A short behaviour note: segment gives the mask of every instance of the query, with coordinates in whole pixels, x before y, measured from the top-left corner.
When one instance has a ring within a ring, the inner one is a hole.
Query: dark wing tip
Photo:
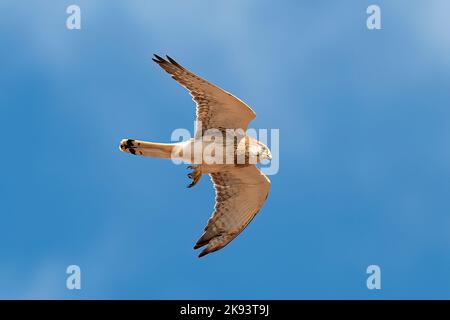
[[[200,253],[198,256],[200,258],[210,253],[210,251],[209,251],[206,249],[201,252]]]
[[[207,244],[208,243],[198,243],[198,242],[194,245],[193,249],[195,250],[200,248]]]
[[[207,232],[204,232],[201,237],[197,240],[194,246],[194,249],[197,249],[202,247],[208,244],[211,239],[212,238],[205,233]]]
[[[167,54],[166,57],[169,61],[169,62],[178,67],[182,69],[184,68],[173,59],[169,56]]]
[[[156,54],[153,54],[157,61],[155,62],[164,62],[165,60],[165,59]],[[154,58],[153,60],[155,61]]]
[[[152,60],[161,66],[164,65],[170,65],[179,69],[184,70],[184,68],[178,63],[173,59],[167,55],[166,56],[167,60],[156,54],[154,54],[154,58],[152,58]]]

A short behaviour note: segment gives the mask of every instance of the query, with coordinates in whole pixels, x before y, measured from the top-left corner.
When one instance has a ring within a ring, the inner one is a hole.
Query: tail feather
[[[174,147],[174,144],[170,144],[156,143],[137,140],[129,139],[123,139],[120,143],[119,149],[124,152],[148,157],[167,158],[171,158]]]

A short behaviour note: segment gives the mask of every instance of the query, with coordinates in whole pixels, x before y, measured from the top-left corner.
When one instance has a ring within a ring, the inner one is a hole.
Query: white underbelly
[[[175,147],[172,155],[172,159],[181,160],[188,163],[199,164],[234,164],[235,160],[235,148],[234,141],[217,141],[206,139],[202,139],[196,140],[193,139],[180,143]]]

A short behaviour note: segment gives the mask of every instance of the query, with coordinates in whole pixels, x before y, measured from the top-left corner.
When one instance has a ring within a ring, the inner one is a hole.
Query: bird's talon
[[[200,179],[202,175],[202,173],[200,169],[200,166],[193,166],[192,165],[188,166],[188,169],[194,170],[186,176],[188,176],[188,178],[192,179],[192,181],[188,188],[191,188],[197,184]]]

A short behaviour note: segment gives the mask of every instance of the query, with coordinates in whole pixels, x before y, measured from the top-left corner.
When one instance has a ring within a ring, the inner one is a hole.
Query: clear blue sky
[[[382,9],[382,30],[370,31],[366,28],[366,9],[370,1],[181,1],[10,1],[0,3],[0,119],[1,149],[0,298],[289,298],[450,298],[450,3],[446,1],[375,1]],[[207,178],[193,189],[187,189],[186,166],[176,166],[167,160],[133,157],[118,151],[118,143],[123,137],[155,141],[169,141],[172,129],[193,127],[194,107],[188,94],[150,60],[151,53],[168,54],[202,76],[244,99],[258,113],[253,128],[280,128],[280,173],[271,177],[272,189],[265,207],[241,236],[221,251],[199,260],[192,248],[212,211],[215,195]],[[77,263],[82,269],[82,291],[70,291],[65,288],[66,266]],[[375,263],[382,269],[382,291],[371,291],[366,288],[366,268]],[[66,30],[66,6],[76,3],[82,10],[82,30]]]

